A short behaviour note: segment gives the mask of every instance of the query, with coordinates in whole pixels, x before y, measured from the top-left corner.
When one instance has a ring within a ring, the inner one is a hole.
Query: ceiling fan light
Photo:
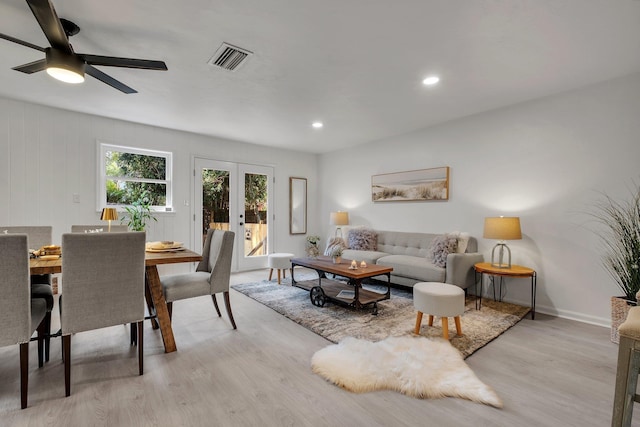
[[[46,50],[47,70],[46,68],[47,73],[58,80],[68,83],[76,84],[84,82],[85,63],[75,55],[65,53],[48,47]]]
[[[46,71],[51,76],[58,80],[68,83],[76,84],[84,82],[84,76],[75,72],[75,71],[65,69],[65,68],[52,67],[48,67]]]

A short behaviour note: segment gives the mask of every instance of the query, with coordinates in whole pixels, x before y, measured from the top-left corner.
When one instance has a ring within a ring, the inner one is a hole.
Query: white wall
[[[208,137],[35,105],[29,103],[0,98],[0,225],[52,225],[54,243],[60,243],[62,233],[70,231],[71,224],[101,224],[96,206],[96,158],[97,140],[114,144],[173,152],[175,213],[157,214],[158,222],[152,222],[148,229],[148,240],[172,240],[192,242],[192,209],[183,205],[184,199],[192,202],[191,175],[193,156],[219,160],[273,166],[276,180],[274,206],[276,216],[274,250],[304,254],[304,236],[289,236],[288,213],[289,176],[308,177],[309,194],[317,193],[317,156],[309,154]],[[311,228],[316,221],[317,200],[311,197],[309,201],[309,223]],[[73,203],[73,193],[79,194],[81,203]]]
[[[514,263],[532,267],[538,271],[537,307],[539,311],[604,325],[609,324],[610,296],[621,293],[601,266],[598,240],[585,227],[592,226],[586,213],[601,191],[615,197],[625,197],[634,180],[640,183],[640,73],[575,91],[469,117],[412,133],[321,156],[319,167],[322,195],[320,217],[325,237],[329,231],[329,211],[348,210],[352,224],[366,224],[379,229],[429,232],[468,231],[479,239],[480,250],[488,261],[494,241],[482,239],[483,218],[487,216],[508,215],[521,217],[523,240],[509,242]],[[371,202],[370,175],[450,165],[450,199],[445,202]],[[505,299],[529,305],[529,281],[525,279],[507,279],[508,293]]]

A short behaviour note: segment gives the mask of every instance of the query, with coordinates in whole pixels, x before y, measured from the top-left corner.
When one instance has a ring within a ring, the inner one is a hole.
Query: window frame
[[[165,205],[161,206],[155,205],[150,207],[153,212],[173,212],[173,182],[172,178],[173,164],[173,153],[165,151],[146,149],[119,145],[98,141],[97,160],[98,164],[97,195],[97,211],[101,211],[106,207],[115,207],[119,212],[124,211],[124,207],[129,205],[119,204],[107,204],[107,197],[106,184],[107,180],[115,178],[122,181],[164,184],[166,189]],[[165,180],[106,176],[105,156],[107,151],[116,151],[122,153],[126,153],[154,157],[160,157],[164,158],[166,163]]]

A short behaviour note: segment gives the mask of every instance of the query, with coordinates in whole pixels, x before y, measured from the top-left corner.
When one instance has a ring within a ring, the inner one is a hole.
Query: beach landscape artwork
[[[448,200],[449,194],[449,167],[434,168],[376,175],[372,176],[372,200],[376,202],[399,201],[425,201]]]

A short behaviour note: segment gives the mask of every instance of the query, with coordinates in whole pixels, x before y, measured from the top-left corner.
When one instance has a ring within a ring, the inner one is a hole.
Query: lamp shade
[[[344,225],[348,225],[349,223],[349,217],[348,212],[344,212],[338,211],[340,212],[331,212],[330,215],[330,224],[333,225],[337,225],[339,226]]]
[[[100,220],[106,221],[117,220],[118,218],[118,214],[116,208],[103,208]]]
[[[488,239],[507,240],[517,240],[522,239],[519,217],[485,217],[483,237]]]

